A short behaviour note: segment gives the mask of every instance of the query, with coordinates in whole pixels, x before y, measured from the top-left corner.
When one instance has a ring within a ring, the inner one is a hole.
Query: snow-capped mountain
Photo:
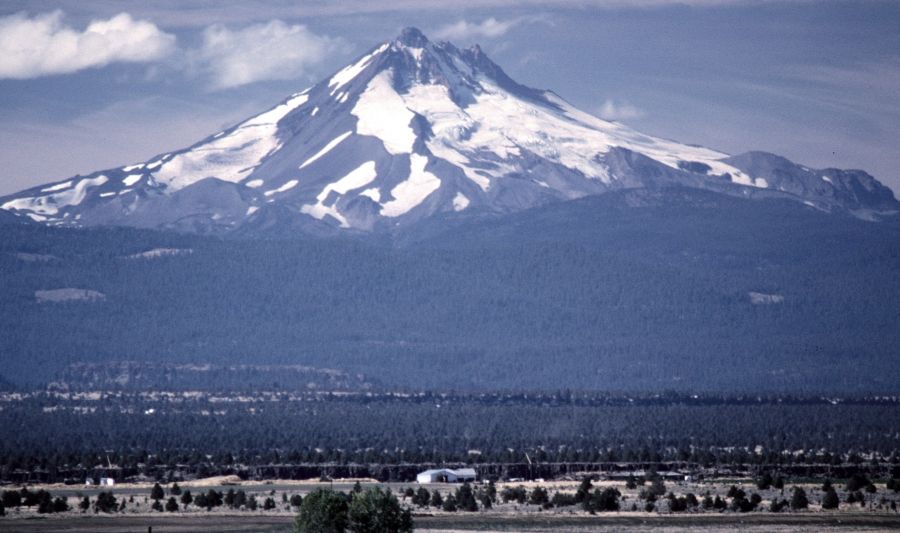
[[[289,98],[273,108],[191,146],[138,163],[29,189],[0,200],[1,209],[51,225],[122,225],[200,231],[225,231],[285,225],[302,229],[340,228],[361,231],[388,231],[434,215],[463,216],[479,213],[507,213],[551,202],[627,188],[656,188],[677,185],[742,196],[792,198],[822,210],[848,210],[862,217],[899,210],[891,191],[863,171],[812,170],[771,154],[752,152],[737,156],[641,134],[621,124],[602,120],[579,110],[554,93],[525,87],[512,80],[476,46],[462,51],[448,42],[432,43],[420,31],[409,27],[397,38],[376,47],[329,78]]]

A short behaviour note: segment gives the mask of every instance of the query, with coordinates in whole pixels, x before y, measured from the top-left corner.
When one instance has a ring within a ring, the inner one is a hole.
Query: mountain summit
[[[447,42],[432,43],[416,28],[407,28],[395,39],[375,47],[324,81],[292,96],[271,109],[184,149],[156,156],[144,162],[64,180],[0,198],[1,209],[51,225],[122,225],[208,232],[247,231],[277,227],[311,231],[350,230],[385,233],[437,215],[452,217],[512,212],[544,204],[622,189],[681,186],[752,198],[791,198],[823,211],[842,210],[864,217],[899,210],[892,192],[864,171],[813,170],[768,153],[752,152],[736,156],[649,136],[578,110],[553,92],[534,89],[515,82],[477,46],[462,50]]]

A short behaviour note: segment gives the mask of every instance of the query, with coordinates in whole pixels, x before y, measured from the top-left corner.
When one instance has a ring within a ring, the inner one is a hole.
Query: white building
[[[470,468],[464,468],[462,469],[435,469],[427,470],[417,475],[417,482],[421,484],[434,483],[451,483],[471,481],[476,481],[476,473],[474,469]]]
[[[116,481],[112,478],[105,477],[101,477],[100,480],[100,486],[114,486]]]

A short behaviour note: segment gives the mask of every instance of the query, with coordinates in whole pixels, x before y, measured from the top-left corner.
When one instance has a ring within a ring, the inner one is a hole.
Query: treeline
[[[9,479],[17,472],[39,472],[55,481],[105,468],[108,460],[132,475],[179,470],[201,476],[253,467],[260,475],[275,474],[280,465],[341,465],[510,464],[683,463],[698,468],[727,468],[732,465],[805,465],[858,466],[900,463],[900,405],[890,401],[844,403],[823,401],[706,403],[638,401],[607,404],[601,400],[562,394],[552,395],[351,395],[267,396],[260,399],[187,397],[153,399],[139,395],[110,395],[94,400],[39,395],[5,403],[0,411],[0,478]],[[365,474],[382,479],[397,475],[397,471],[379,473],[376,469]],[[280,474],[294,476],[310,472],[285,468]],[[412,466],[398,480],[415,473]]]
[[[69,506],[65,498],[61,497],[53,498],[52,494],[48,491],[43,489],[36,491],[31,491],[24,487],[19,490],[5,490],[0,493],[0,516],[5,515],[5,509],[9,509],[22,507],[35,508],[39,514],[48,514],[65,512],[69,510]]]
[[[48,514],[72,511],[103,513],[125,512],[128,507],[140,507],[141,502],[135,500],[135,494],[117,497],[112,489],[98,493],[93,499],[89,496],[79,496],[77,506],[71,508],[66,497],[59,496],[54,498],[50,491],[43,489],[33,491],[25,487],[17,490],[7,490],[0,492],[0,516],[4,515],[5,509],[22,508],[35,508],[38,514]],[[192,506],[198,509],[210,510],[224,505],[231,509],[245,509],[250,511],[275,509],[277,505],[274,497],[274,491],[260,502],[255,494],[248,495],[245,491],[230,489],[226,492],[211,489],[192,495],[190,490],[182,490],[176,482],[168,490],[169,497],[158,482],[150,491],[149,498],[153,503],[149,505],[150,511],[167,512],[174,512],[188,509]],[[290,496],[283,492],[282,497],[282,506],[288,508],[293,507],[298,508],[302,502],[302,497],[298,494]]]
[[[230,489],[224,492],[211,489],[200,491],[195,495],[188,489],[182,490],[176,481],[168,490],[169,496],[165,504],[161,502],[166,499],[166,492],[159,483],[154,484],[150,492],[150,498],[153,502],[150,510],[161,512],[175,512],[181,509],[185,510],[193,506],[199,509],[211,510],[217,507],[225,506],[234,510],[246,509],[251,511],[275,509],[277,505],[274,496],[274,490],[261,503],[253,493],[249,495],[242,489]],[[288,497],[287,493],[282,493],[282,504],[286,507],[299,507],[302,502],[302,496],[298,494]]]

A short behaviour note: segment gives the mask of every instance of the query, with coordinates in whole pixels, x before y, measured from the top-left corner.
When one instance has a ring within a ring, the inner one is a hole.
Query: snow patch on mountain
[[[299,166],[300,170],[310,165],[332,150],[336,146],[353,134],[353,131],[347,131],[329,142],[319,151]]]
[[[273,195],[285,192],[297,186],[299,182],[297,179],[293,179],[286,182],[276,189],[270,190],[264,192],[265,196],[273,196]]]
[[[72,180],[70,180],[45,188],[41,189],[41,192],[52,192],[61,190],[69,188],[72,184]]]
[[[382,216],[391,217],[397,217],[405,214],[423,202],[426,198],[440,187],[441,181],[437,176],[425,170],[429,158],[418,154],[410,154],[410,173],[408,179],[396,185],[391,191],[391,195],[394,199],[383,204],[380,212]]]
[[[1,209],[12,210],[10,209],[29,211],[33,214],[48,216],[57,214],[60,208],[79,205],[84,199],[89,188],[101,186],[109,180],[106,176],[101,175],[94,178],[88,178],[82,179],[72,188],[44,196],[17,198],[0,205]]]
[[[433,136],[426,141],[427,148],[437,157],[452,163],[463,171],[465,175],[486,192],[490,187],[490,178],[477,173],[473,168],[471,160],[462,153],[473,149],[473,147],[461,146],[463,142],[478,125],[451,97],[446,86],[432,84],[413,86],[404,97],[404,103],[411,110],[425,117],[431,125]]]
[[[173,157],[152,174],[157,181],[166,185],[170,191],[176,191],[206,177],[211,177],[230,182],[238,182],[245,178],[266,156],[280,148],[281,142],[277,136],[279,120],[308,101],[309,95],[305,92],[293,96],[285,102],[239,125],[228,133]]]
[[[332,89],[330,93],[332,96],[342,87],[358,76],[369,64],[373,58],[377,56],[382,52],[387,49],[390,43],[385,43],[369,54],[363,57],[353,64],[346,67],[333,76],[329,81],[329,85]]]
[[[766,305],[779,304],[784,302],[784,296],[780,294],[770,294],[750,291],[748,294],[751,304],[756,305]]]
[[[720,161],[728,155],[703,147],[688,145],[644,135],[621,124],[604,120],[579,110],[550,91],[544,93],[547,99],[561,109],[562,115],[587,128],[576,130],[586,137],[582,139],[590,146],[603,145],[607,147],[618,146],[642,154],[677,170],[680,162],[698,162],[709,166],[713,175],[729,175],[734,183],[749,186],[758,186],[753,178],[734,167]]]
[[[409,124],[415,116],[407,107],[403,99],[391,85],[391,71],[385,71],[372,78],[365,91],[359,98],[351,113],[358,118],[357,127],[357,133],[361,135],[370,135],[378,138],[382,141],[387,152],[393,155],[411,153],[417,137]]]
[[[334,203],[326,204],[333,192],[343,196],[350,191],[364,187],[373,181],[377,175],[375,161],[367,161],[336,182],[328,184],[317,196],[315,204],[308,204],[301,207],[302,212],[321,220],[328,214],[340,223],[341,227],[347,228],[351,227],[348,221],[336,208]]]
[[[407,106],[428,119],[434,136],[426,142],[428,149],[436,156],[455,164],[484,190],[488,190],[491,180],[485,174],[497,179],[521,170],[513,163],[526,152],[533,153],[607,184],[612,180],[599,158],[615,145],[636,149],[648,147],[657,153],[672,147],[660,146],[656,140],[639,134],[630,139],[623,127],[580,112],[565,101],[551,94],[552,102],[562,111],[549,106],[540,106],[509,93],[482,75],[478,80],[481,91],[473,96],[474,102],[463,108],[456,103],[446,87],[438,84],[413,86],[403,98]],[[677,169],[678,161],[685,158],[706,160],[720,158],[726,155],[703,149],[691,149],[674,155],[667,153],[667,164]],[[475,166],[472,161],[485,153],[492,154],[489,165]]]
[[[80,301],[94,302],[103,300],[107,297],[102,292],[87,289],[69,288],[60,288],[62,289],[40,290],[35,291],[34,295],[37,303],[60,303]]]
[[[189,255],[193,253],[193,249],[187,248],[155,248],[143,252],[132,254],[125,257],[128,259],[154,259],[166,257],[185,255]]]
[[[43,263],[51,261],[54,261],[58,259],[56,256],[48,254],[42,254],[23,252],[18,252],[13,255],[19,260],[31,263]]]
[[[461,211],[465,209],[469,206],[470,201],[465,195],[460,192],[458,192],[453,200],[453,205],[454,211]]]
[[[381,200],[381,196],[379,188],[369,188],[360,193],[359,196],[367,197],[371,199],[376,203],[380,204]]]

